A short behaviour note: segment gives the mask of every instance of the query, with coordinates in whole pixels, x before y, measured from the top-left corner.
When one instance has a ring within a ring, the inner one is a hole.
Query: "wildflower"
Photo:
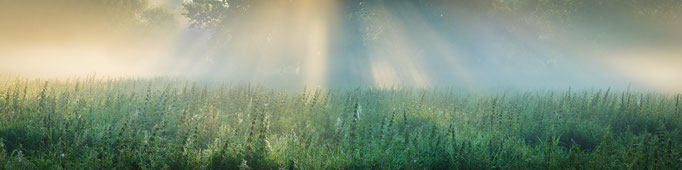
[[[338,127],[340,126],[342,122],[341,121],[340,117],[337,117],[336,123],[335,126]]]
[[[247,165],[247,161],[246,160],[242,160],[242,162],[240,166],[239,165],[239,169],[249,169],[251,168]]]
[[[362,108],[360,104],[358,104],[357,114],[356,112],[358,119],[359,120],[360,119],[360,115],[362,110]]]

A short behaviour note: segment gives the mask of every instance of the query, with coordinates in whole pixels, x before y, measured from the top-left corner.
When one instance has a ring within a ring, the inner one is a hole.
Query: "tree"
[[[184,16],[189,19],[192,28],[204,28],[213,29],[217,31],[226,29],[230,20],[240,16],[247,15],[248,9],[255,0],[193,0],[182,5],[185,11]]]
[[[215,28],[219,26],[228,13],[229,5],[226,0],[196,0],[183,4],[183,6],[186,12],[182,14],[188,18],[190,22],[192,27],[205,28]]]

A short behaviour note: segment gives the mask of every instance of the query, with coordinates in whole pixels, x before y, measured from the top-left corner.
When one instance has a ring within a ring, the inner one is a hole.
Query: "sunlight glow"
[[[200,1],[131,0],[127,1],[64,1],[49,3],[44,0],[0,1],[0,68],[0,72],[33,77],[69,77],[90,74],[105,76],[175,76],[192,79],[255,83],[291,87],[350,87],[354,86],[393,87],[434,87],[451,85],[481,87],[594,87],[625,86],[630,81],[636,86],[661,90],[682,90],[681,50],[674,49],[682,43],[681,23],[673,19],[682,15],[678,12],[627,15],[624,11],[637,9],[604,6],[601,14],[611,14],[602,20],[582,14],[578,2],[517,2],[499,1],[478,3],[440,0],[427,2],[403,0],[383,1],[299,0],[241,1],[201,1],[206,9],[216,7],[225,10],[201,15],[217,15],[211,26],[195,26],[186,6]],[[646,11],[656,12],[653,7],[641,7]]]
[[[628,77],[628,79],[633,80],[632,84],[640,84],[645,87],[667,91],[674,90],[678,92],[682,92],[682,77],[682,50],[678,49],[664,49],[658,48],[654,50],[648,49],[642,49],[630,51],[624,51],[620,53],[612,54],[618,56],[612,56],[609,61],[604,61],[621,73],[621,76]]]

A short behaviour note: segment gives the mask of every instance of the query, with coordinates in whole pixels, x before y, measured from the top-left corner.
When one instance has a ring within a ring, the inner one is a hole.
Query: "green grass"
[[[452,89],[394,89],[388,90],[367,88],[330,90],[326,89],[284,90],[244,85],[227,85],[219,83],[197,83],[164,79],[56,80],[46,81],[17,78],[0,81],[0,169],[279,169],[584,169],[682,169],[682,104],[678,95],[607,90],[559,91],[507,91],[482,94]]]

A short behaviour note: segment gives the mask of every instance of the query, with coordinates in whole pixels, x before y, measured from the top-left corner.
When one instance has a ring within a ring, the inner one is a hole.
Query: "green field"
[[[682,103],[680,95],[610,89],[554,90],[509,90],[481,93],[456,88],[394,89],[361,88],[351,89],[326,89],[310,88],[293,90],[275,89],[262,86],[161,79],[130,79],[30,80],[18,78],[0,81],[0,169],[278,169],[601,169],[682,169]]]

